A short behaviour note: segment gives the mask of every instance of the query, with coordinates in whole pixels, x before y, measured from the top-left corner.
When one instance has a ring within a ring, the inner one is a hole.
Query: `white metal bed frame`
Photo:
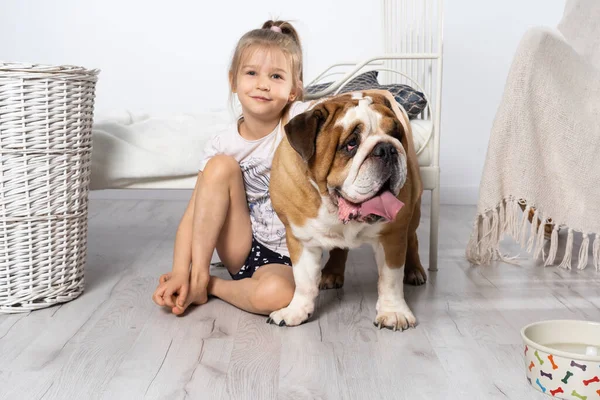
[[[383,71],[381,84],[396,83],[407,84],[424,93],[427,103],[426,109],[419,115],[419,119],[430,121],[432,128],[428,137],[417,151],[417,156],[427,148],[432,152],[430,164],[419,166],[424,188],[431,191],[430,236],[429,271],[437,271],[440,194],[440,171],[439,162],[443,45],[443,0],[381,0],[384,43],[384,54],[373,57],[358,63],[339,63],[331,65],[307,85],[313,85],[333,76],[339,77],[327,89],[305,96],[308,100],[338,93],[348,81],[359,74],[372,69]]]

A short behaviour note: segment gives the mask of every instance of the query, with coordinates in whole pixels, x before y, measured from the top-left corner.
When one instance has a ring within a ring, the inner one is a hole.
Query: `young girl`
[[[270,170],[274,153],[284,134],[282,119],[288,120],[307,109],[309,104],[300,102],[302,95],[302,54],[299,38],[291,24],[281,21],[266,21],[262,28],[250,31],[239,40],[233,56],[229,72],[231,93],[236,93],[242,108],[242,116],[228,133],[214,137],[206,149],[193,194],[177,230],[172,271],[161,276],[153,298],[158,305],[169,307],[174,314],[182,314],[190,304],[204,304],[208,295],[213,295],[246,311],[266,315],[289,304],[293,296],[295,286],[285,236],[285,229],[272,207],[269,195]],[[225,280],[209,275],[209,264],[215,248],[233,280]]]

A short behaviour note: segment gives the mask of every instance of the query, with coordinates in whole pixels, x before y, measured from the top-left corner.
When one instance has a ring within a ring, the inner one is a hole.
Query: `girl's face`
[[[275,49],[251,48],[246,49],[246,54],[242,57],[236,81],[232,91],[237,94],[242,107],[244,116],[251,115],[261,120],[272,120],[281,118],[282,111],[287,104],[295,100],[296,96],[290,61],[281,50]]]

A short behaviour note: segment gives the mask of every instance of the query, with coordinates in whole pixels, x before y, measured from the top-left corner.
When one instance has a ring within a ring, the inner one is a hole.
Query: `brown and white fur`
[[[270,314],[269,322],[279,325],[295,326],[305,322],[313,312],[319,288],[337,288],[343,286],[345,265],[348,249],[367,243],[374,249],[379,275],[375,325],[401,331],[416,324],[416,319],[404,299],[403,282],[422,285],[427,279],[419,258],[416,230],[419,223],[422,186],[408,118],[405,112],[398,107],[393,97],[386,91],[365,91],[336,96],[320,102],[307,111],[293,118],[285,127],[286,135],[275,154],[271,175],[271,198],[275,210],[287,229],[287,242],[292,262],[296,289],[291,303],[286,307]],[[341,221],[338,215],[338,196],[343,196],[348,202],[360,203],[376,195],[384,186],[405,204],[391,223],[377,220],[362,223],[357,220]],[[321,272],[321,259],[324,250],[330,250],[330,258]],[[385,149],[385,163],[381,155],[381,148]]]

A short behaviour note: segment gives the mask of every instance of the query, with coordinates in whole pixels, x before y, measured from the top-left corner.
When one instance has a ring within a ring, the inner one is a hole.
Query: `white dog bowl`
[[[571,320],[552,320],[533,323],[524,327],[520,332],[524,342],[524,350],[527,379],[534,388],[550,396],[563,399],[586,400],[600,399],[600,323],[594,322]]]

